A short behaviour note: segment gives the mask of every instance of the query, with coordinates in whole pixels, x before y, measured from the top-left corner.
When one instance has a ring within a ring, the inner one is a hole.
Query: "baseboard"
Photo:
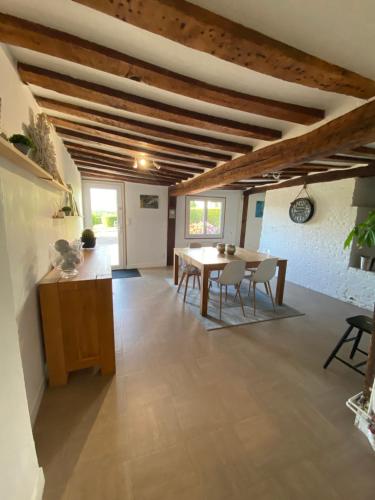
[[[30,409],[30,415],[31,425],[34,426],[35,422],[39,409],[44,392],[45,391],[46,383],[45,379],[43,378],[41,382],[40,386],[31,408]]]
[[[35,483],[34,489],[30,500],[42,500],[44,490],[45,480],[43,470],[40,466]]]
[[[130,264],[128,263],[126,267],[129,269],[133,269],[135,268],[139,269],[156,268],[161,268],[166,266],[166,262],[164,261],[156,263],[134,263]]]

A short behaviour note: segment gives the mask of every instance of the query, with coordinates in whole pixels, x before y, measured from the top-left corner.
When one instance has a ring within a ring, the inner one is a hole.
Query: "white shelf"
[[[5,158],[13,163],[19,167],[25,170],[33,175],[38,178],[46,181],[56,189],[67,192],[70,192],[69,188],[53,179],[52,175],[47,172],[36,163],[30,159],[30,158],[19,151],[12,144],[7,141],[2,137],[0,137],[0,156]]]

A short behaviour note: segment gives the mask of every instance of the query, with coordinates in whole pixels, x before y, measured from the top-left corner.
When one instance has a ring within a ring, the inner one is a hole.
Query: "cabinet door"
[[[59,291],[61,314],[61,318],[63,326],[64,349],[67,369],[69,371],[90,366],[100,359],[99,336],[97,314],[98,309],[96,285],[96,280],[88,280],[86,281],[59,283]]]

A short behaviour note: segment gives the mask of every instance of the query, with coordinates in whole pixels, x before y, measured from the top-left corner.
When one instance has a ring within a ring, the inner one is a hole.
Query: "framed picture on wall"
[[[140,197],[140,208],[154,209],[158,209],[159,207],[159,196],[157,195],[147,195],[141,194]]]
[[[261,218],[263,217],[264,207],[264,201],[258,200],[257,202],[256,200],[255,217],[257,218]]]

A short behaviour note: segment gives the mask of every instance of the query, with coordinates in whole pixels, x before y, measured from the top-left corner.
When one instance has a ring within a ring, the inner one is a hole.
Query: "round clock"
[[[289,211],[289,215],[292,221],[296,223],[305,223],[311,219],[314,213],[314,205],[310,198],[297,198],[291,203]]]

